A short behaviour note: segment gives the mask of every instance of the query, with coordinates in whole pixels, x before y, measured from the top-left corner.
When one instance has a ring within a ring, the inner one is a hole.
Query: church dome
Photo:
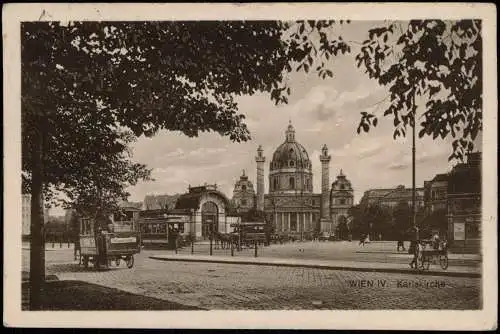
[[[308,154],[305,148],[299,143],[295,139],[295,131],[292,125],[293,124],[289,124],[286,133],[286,138],[285,142],[280,145],[274,152],[272,160],[270,164],[270,170],[274,170],[286,168],[298,168],[311,169],[311,162],[309,158]]]
[[[269,179],[270,193],[311,193],[313,181],[312,169],[312,165],[307,152],[303,146],[295,140],[295,131],[291,123],[287,127],[285,142],[280,145],[275,151],[270,164]]]

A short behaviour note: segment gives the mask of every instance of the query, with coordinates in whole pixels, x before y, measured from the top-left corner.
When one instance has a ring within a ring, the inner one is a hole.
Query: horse
[[[226,233],[214,232],[213,237],[214,235],[215,247],[217,249],[219,248],[219,244],[222,249],[229,248],[231,244],[233,241],[233,236],[230,234]]]

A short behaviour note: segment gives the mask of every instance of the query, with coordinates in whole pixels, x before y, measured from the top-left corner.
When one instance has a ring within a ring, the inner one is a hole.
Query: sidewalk
[[[170,261],[201,262],[246,265],[260,265],[309,268],[321,269],[374,272],[397,273],[439,276],[481,278],[481,268],[470,266],[450,266],[447,270],[443,270],[438,265],[432,265],[428,271],[416,271],[410,268],[408,264],[392,263],[344,261],[332,260],[328,261],[292,259],[267,258],[263,257],[252,258],[246,257],[211,256],[197,255],[187,255],[174,254],[170,255],[155,255],[148,257],[155,260]]]
[[[481,261],[482,257],[480,254],[452,253],[448,253],[448,258],[451,260],[464,260]],[[398,252],[396,251],[391,252],[385,251],[372,251],[368,250],[366,251],[360,250],[359,250],[355,252],[357,253],[368,254],[387,254],[391,256],[392,257],[407,257],[409,256],[407,251]]]
[[[184,305],[166,300],[139,295],[116,289],[80,281],[64,280],[58,281],[47,282],[42,291],[42,310],[62,310],[66,311],[73,310],[172,310],[204,310],[197,307]],[[29,306],[29,289],[28,284],[22,284],[22,310],[28,310]]]
[[[57,243],[53,243],[55,244],[50,243],[46,243],[45,246],[45,251],[65,251],[63,250],[70,251],[68,250],[73,251],[74,247],[74,243],[70,243],[70,247],[69,248],[67,243],[61,243],[63,244]],[[28,243],[23,242],[22,246],[22,250],[30,250],[30,244]],[[54,245],[54,247],[51,246]]]

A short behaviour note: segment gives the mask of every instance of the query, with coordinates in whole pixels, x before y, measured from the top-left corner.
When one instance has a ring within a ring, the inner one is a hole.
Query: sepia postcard
[[[188,4],[33,4],[8,4],[3,7],[4,112],[4,327],[346,329],[496,330],[497,326],[497,102],[496,7],[491,4],[320,3]]]

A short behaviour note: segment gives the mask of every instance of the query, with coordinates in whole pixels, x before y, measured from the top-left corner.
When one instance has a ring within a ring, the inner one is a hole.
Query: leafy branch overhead
[[[150,179],[150,172],[144,165],[132,163],[127,153],[127,145],[139,135],[151,136],[161,129],[180,132],[188,136],[197,136],[200,132],[214,131],[237,142],[250,140],[250,134],[234,100],[235,95],[269,92],[273,101],[286,103],[290,87],[280,88],[286,74],[294,69],[308,71],[317,55],[316,47],[305,38],[305,34],[311,35],[313,29],[322,36],[334,22],[308,23],[256,22],[72,22],[64,26],[56,22],[36,22],[22,23],[22,81],[23,179],[26,190],[30,188],[32,167],[31,145],[38,132],[44,131],[44,150],[43,163],[45,196],[50,198],[52,189],[64,191],[72,204],[110,193],[114,203],[120,197],[126,197],[125,188],[141,179]],[[346,49],[345,43],[330,42],[323,37],[318,48],[322,58]],[[321,77],[334,75],[323,63],[317,69]],[[299,30],[289,40],[284,33],[295,27]]]
[[[364,68],[369,77],[375,79],[382,85],[389,87],[390,103],[383,116],[392,116],[394,125],[394,137],[405,136],[407,126],[413,126],[413,119],[420,121],[419,137],[428,136],[445,138],[450,135],[454,138],[453,149],[450,159],[463,159],[465,153],[472,151],[474,147],[473,143],[482,128],[482,55],[481,20],[448,21],[432,20],[413,20],[408,23],[391,22],[369,31],[367,40],[362,43],[361,51],[356,56],[357,66]],[[377,117],[370,113],[362,113],[357,132],[368,132],[371,126],[376,126]],[[417,114],[417,110],[422,110],[422,115]]]

